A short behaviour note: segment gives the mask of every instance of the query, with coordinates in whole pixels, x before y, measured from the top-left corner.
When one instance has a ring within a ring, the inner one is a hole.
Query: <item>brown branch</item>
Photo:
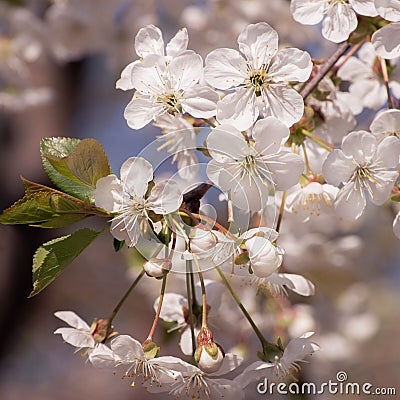
[[[199,210],[200,204],[200,200],[212,186],[212,184],[208,183],[202,183],[193,189],[183,195],[183,201],[182,205],[188,210],[192,212],[197,213]]]
[[[316,88],[319,83],[328,73],[339,59],[340,57],[344,55],[350,46],[347,42],[343,42],[331,56],[318,70],[315,76],[311,79],[300,93],[304,100],[312,93],[312,91]]]

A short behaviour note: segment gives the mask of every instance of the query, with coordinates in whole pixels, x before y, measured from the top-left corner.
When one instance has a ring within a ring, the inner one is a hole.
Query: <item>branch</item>
[[[343,42],[331,56],[318,70],[316,74],[308,83],[300,93],[304,100],[307,98],[317,86],[321,80],[325,77],[339,59],[340,57],[344,55],[350,46],[347,42]]]

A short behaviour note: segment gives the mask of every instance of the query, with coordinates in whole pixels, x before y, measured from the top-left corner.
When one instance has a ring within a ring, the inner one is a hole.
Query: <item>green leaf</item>
[[[95,239],[101,232],[95,231],[85,228],[72,234],[55,239],[48,242],[39,247],[36,252],[33,259],[33,289],[29,296],[32,297],[42,290],[55,280],[58,275]]]
[[[100,209],[94,208],[89,204],[83,201],[51,188],[27,180],[21,177],[23,183],[25,187],[25,196],[3,212],[0,216],[0,223],[5,224],[28,224],[45,228],[58,228],[70,225],[92,215],[108,216],[108,214],[103,215]]]
[[[391,200],[395,202],[400,202],[400,194],[395,194],[391,196]]]
[[[108,159],[100,143],[93,139],[85,139],[80,141],[76,139],[66,138],[44,138],[41,143],[41,151],[44,168],[49,177],[56,186],[62,190],[82,200],[87,199],[93,200],[93,193],[98,179],[112,173],[109,164]]]

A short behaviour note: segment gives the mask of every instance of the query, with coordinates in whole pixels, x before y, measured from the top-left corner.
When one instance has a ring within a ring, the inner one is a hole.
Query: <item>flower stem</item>
[[[382,76],[384,81],[387,94],[388,102],[388,107],[389,109],[393,109],[394,107],[393,100],[390,93],[389,80],[387,68],[386,61],[384,58],[380,58],[381,68],[382,72]]]
[[[203,273],[202,273],[200,265],[196,255],[194,253],[193,255],[193,259],[196,265],[201,286],[202,296],[202,329],[206,329],[207,327],[207,304],[206,291],[204,281]]]
[[[147,338],[143,344],[144,345],[153,341],[153,337],[155,332],[156,327],[158,323],[161,311],[164,298],[166,283],[168,274],[166,273],[165,273],[162,279],[162,283],[159,301],[155,317],[154,318],[153,323],[150,330],[148,335]]]
[[[322,139],[316,136],[312,133],[304,129],[302,129],[302,134],[309,138],[320,146],[328,151],[330,151],[334,150],[334,146]]]
[[[319,68],[316,74],[308,83],[303,89],[300,93],[304,100],[306,99],[318,85],[321,80],[327,75],[334,65],[339,59],[340,57],[344,55],[350,46],[347,42],[343,42],[324,64]]]
[[[280,229],[282,221],[285,208],[285,204],[287,196],[287,191],[284,191],[282,197],[279,212],[276,228],[275,230],[279,233]]]
[[[311,170],[307,153],[307,150],[305,145],[304,142],[301,145],[303,152],[306,168],[307,175],[308,174],[312,174],[312,170]]]
[[[186,283],[187,297],[189,312],[189,319],[191,335],[192,347],[192,356],[194,356],[196,349],[196,340],[194,331],[193,310],[194,301],[195,297],[194,290],[192,290],[193,277],[192,266],[192,260],[186,260]]]
[[[264,354],[267,356],[266,352],[270,353],[271,356],[282,353],[282,350],[277,346],[267,341],[246,309],[239,298],[223,272],[218,265],[216,269],[222,280],[225,285],[229,291],[233,298],[252,327],[254,332],[260,341],[263,349]]]
[[[142,269],[142,271],[131,285],[119,302],[112,312],[109,318],[109,322],[111,325],[111,323],[119,311],[122,306],[133,290],[140,281],[144,275],[146,270]]]

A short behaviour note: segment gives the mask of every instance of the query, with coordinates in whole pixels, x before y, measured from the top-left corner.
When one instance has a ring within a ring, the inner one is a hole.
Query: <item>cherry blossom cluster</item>
[[[157,155],[144,151],[123,161],[119,175],[112,173],[102,149],[92,143],[60,141],[42,145],[43,165],[59,189],[55,190],[24,180],[26,196],[4,213],[1,222],[38,224],[44,227],[63,227],[92,215],[105,219],[116,250],[136,251],[143,260],[131,286],[108,318],[95,318],[90,326],[72,311],[58,311],[54,315],[70,326],[56,329],[64,341],[77,348],[94,367],[117,371],[133,385],[139,381],[150,393],[167,393],[170,397],[208,399],[233,398],[244,399],[248,387],[264,378],[276,383],[298,373],[301,362],[321,348],[312,339],[316,325],[306,323],[301,332],[280,326],[277,315],[269,315],[254,304],[257,295],[270,297],[282,310],[292,310],[288,291],[306,297],[314,295],[314,284],[303,275],[290,272],[296,258],[312,263],[314,241],[301,233],[301,240],[286,240],[291,233],[282,234],[282,226],[291,230],[316,225],[359,221],[369,206],[386,206],[394,211],[393,233],[400,239],[399,183],[400,139],[400,75],[397,67],[400,54],[400,1],[291,0],[290,10],[297,22],[313,25],[322,22],[322,36],[340,45],[328,60],[314,60],[306,50],[279,45],[278,32],[266,22],[247,24],[241,29],[235,48],[216,48],[203,57],[189,48],[188,30],[182,27],[166,44],[161,30],[150,23],[139,30],[134,40],[135,58],[123,70],[115,88],[133,92],[123,114],[129,127],[137,131],[151,124],[162,131],[154,142]],[[64,41],[75,37],[61,33],[72,22],[91,27],[91,39],[63,46],[60,37],[53,39],[52,50],[61,58],[71,58],[104,44],[87,2],[56,1],[45,15]],[[144,341],[114,330],[115,317],[130,294],[143,279],[153,297],[154,320]],[[179,355],[165,355],[163,344],[155,342],[156,330],[162,331],[161,320],[168,326],[168,333],[179,333]],[[333,257],[329,257],[329,244],[323,248],[334,265],[358,246],[354,238],[353,247],[331,242]],[[164,150],[177,171],[173,176],[160,172],[158,155]],[[35,58],[41,48],[23,40],[20,49],[25,57]],[[218,204],[213,208],[204,205],[209,189],[219,189]],[[366,109],[376,112],[370,124],[358,125]],[[31,219],[31,201],[42,206],[40,217]],[[70,238],[65,236],[48,243],[53,252]],[[240,351],[238,343],[249,336],[247,351]],[[24,72],[24,63],[16,56],[15,62]],[[226,297],[238,306],[232,312]],[[311,317],[309,312],[297,307],[298,312]],[[85,248],[77,247],[76,256]],[[103,7],[116,7],[111,2]]]
[[[111,233],[118,242],[140,249],[142,240],[154,242],[154,250],[143,265],[143,274],[163,281],[161,293],[154,303],[155,321],[147,339],[142,343],[127,335],[119,335],[114,332],[110,320],[95,321],[91,328],[72,312],[59,312],[55,315],[72,326],[56,330],[65,341],[83,350],[94,367],[109,368],[125,366],[124,376],[141,381],[148,391],[192,398],[244,398],[244,388],[263,377],[276,381],[299,369],[299,362],[320,348],[309,339],[313,332],[306,332],[286,343],[267,341],[235,293],[230,281],[238,278],[257,287],[267,287],[270,292],[281,294],[289,289],[306,297],[314,293],[314,285],[301,275],[280,272],[286,249],[277,245],[283,215],[306,222],[320,215],[328,215],[350,221],[360,218],[369,202],[382,206],[398,191],[400,111],[393,108],[392,92],[398,98],[398,82],[394,79],[396,59],[391,63],[382,59],[375,40],[380,31],[372,38],[372,44],[361,41],[354,45],[358,53],[340,54],[330,74],[323,75],[306,96],[305,91],[319,72],[307,52],[294,48],[278,49],[278,33],[265,22],[247,25],[237,39],[238,49],[221,48],[211,51],[205,59],[188,48],[188,33],[184,27],[165,45],[160,28],[150,25],[139,30],[135,40],[136,59],[124,69],[116,85],[118,89],[135,91],[123,114],[129,126],[136,131],[151,123],[163,130],[158,140],[178,167],[178,180],[189,181],[197,176],[198,152],[197,136],[201,126],[208,131],[201,152],[209,158],[206,169],[209,186],[215,185],[222,191],[227,202],[229,228],[225,227],[191,204],[175,179],[157,180],[151,162],[140,156],[130,158],[123,163],[119,178],[113,174],[99,179],[94,194],[94,204],[111,215]],[[292,1],[292,10],[296,19],[304,23],[317,23],[326,15],[323,26],[323,36],[337,42],[345,40],[355,28],[356,13],[373,17],[386,14],[380,2]],[[225,352],[215,340],[224,288],[229,290],[247,318],[262,346],[258,360],[243,369],[241,356]],[[153,341],[154,328],[159,318],[173,325],[171,329],[181,331],[180,347],[184,356],[192,358],[190,363],[174,356],[158,356],[160,349]],[[166,278],[175,272],[192,277],[192,289],[185,295],[165,291]],[[357,116],[365,107],[378,109],[386,103],[392,107],[377,114],[369,129],[354,131]],[[234,225],[241,214],[258,215],[259,225],[245,228]],[[226,373],[238,371],[233,379],[222,378]],[[393,228],[398,235],[400,223],[398,215]],[[204,273],[214,273],[212,280],[202,278]],[[198,275],[199,282],[194,286],[193,275]],[[279,218],[270,220],[275,211]]]

